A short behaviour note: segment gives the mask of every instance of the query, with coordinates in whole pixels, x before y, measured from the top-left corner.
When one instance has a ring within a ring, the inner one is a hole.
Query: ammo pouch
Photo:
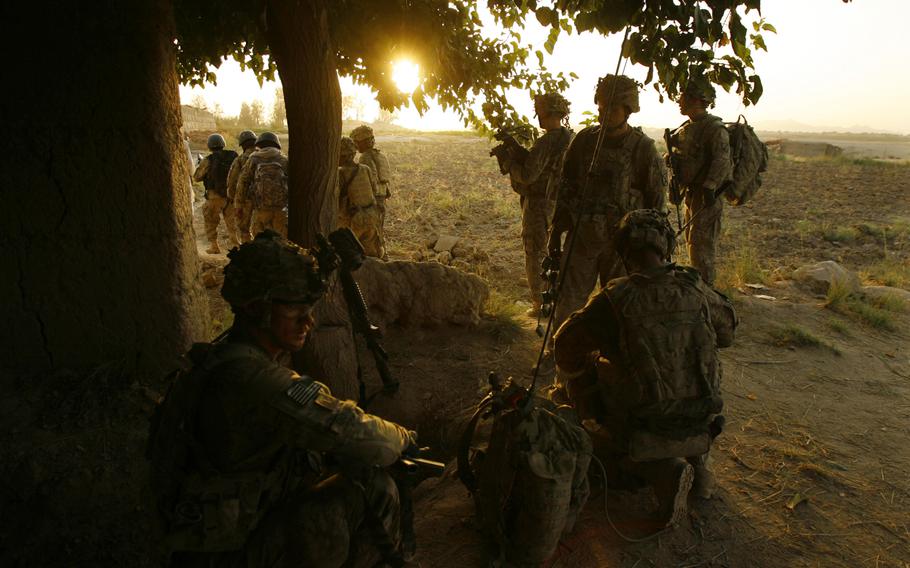
[[[629,456],[632,461],[641,462],[672,458],[691,457],[703,454],[709,451],[712,440],[720,433],[724,421],[723,416],[716,415],[723,409],[723,401],[718,397],[706,397],[698,399],[665,401],[640,408],[631,419],[632,427],[629,436]]]
[[[219,474],[209,477],[193,474],[184,480],[179,497],[173,510],[168,512],[168,525],[164,543],[169,551],[219,552],[240,550],[271,504],[280,497],[283,477],[278,471],[267,474],[257,473]]]

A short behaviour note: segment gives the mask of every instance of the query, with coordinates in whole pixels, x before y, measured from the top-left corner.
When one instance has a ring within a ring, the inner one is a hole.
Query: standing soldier
[[[229,200],[228,210],[225,215],[230,221],[228,225],[233,234],[235,241],[246,242],[251,241],[250,228],[252,213],[252,206],[248,195],[238,194],[237,189],[239,177],[243,167],[255,149],[256,134],[249,130],[244,130],[238,136],[238,142],[244,152],[233,162],[228,174],[227,187],[227,196]]]
[[[534,105],[539,125],[547,132],[537,140],[522,162],[514,155],[508,168],[513,187],[519,192],[522,211],[522,238],[525,250],[526,274],[531,296],[532,307],[527,315],[535,318],[540,311],[544,281],[540,278],[541,264],[546,254],[547,229],[553,214],[562,159],[572,137],[572,132],[567,126],[570,103],[560,93],[549,93],[535,96]]]
[[[377,206],[380,214],[379,237],[384,246],[384,224],[386,212],[386,200],[391,196],[390,187],[391,172],[388,158],[375,147],[375,138],[372,128],[366,125],[361,125],[353,130],[350,136],[356,146],[357,150],[361,153],[358,162],[371,168],[378,181],[378,190],[376,194]]]
[[[217,238],[217,229],[228,202],[227,193],[227,180],[229,171],[233,162],[237,156],[236,152],[229,150],[224,150],[225,140],[220,134],[214,133],[207,138],[207,146],[211,153],[200,162],[193,175],[193,180],[204,184],[206,201],[203,208],[203,214],[206,234],[210,244],[206,252],[210,254],[217,254],[221,253]],[[225,218],[225,225],[228,226],[228,222]]]
[[[716,243],[720,235],[723,209],[723,200],[717,194],[732,177],[733,170],[728,133],[721,119],[707,112],[707,108],[713,107],[715,96],[714,88],[706,81],[690,82],[678,102],[680,112],[689,118],[670,138],[672,147],[667,150],[672,153],[673,174],[680,188],[679,196],[672,196],[677,204],[684,198],[686,207],[686,237],[690,262],[701,274],[705,282],[712,286],[716,276],[715,258]]]
[[[281,152],[279,139],[273,132],[263,132],[256,140],[256,150],[249,156],[240,173],[236,191],[250,200],[253,208],[252,219],[252,232],[254,236],[265,229],[271,229],[286,237],[288,217],[287,211],[288,197],[288,157]]]
[[[384,257],[384,249],[381,237],[381,214],[377,204],[377,194],[382,191],[373,170],[364,164],[359,164],[354,161],[356,150],[355,142],[350,137],[342,137],[341,144],[338,181],[339,185],[339,212],[338,221],[339,227],[349,227],[361,243],[366,255],[379,258]]]
[[[567,150],[548,247],[551,257],[560,257],[562,247],[561,236],[566,233],[566,248],[575,239],[571,256],[563,255],[561,265],[563,283],[553,323],[555,329],[573,312],[583,306],[599,278],[602,287],[611,279],[624,275],[624,269],[614,247],[614,235],[619,222],[627,212],[642,208],[665,209],[666,180],[664,170],[653,140],[640,130],[627,124],[630,114],[639,111],[639,86],[631,77],[608,75],[598,81],[595,97],[599,112],[599,124],[584,129],[578,133]],[[588,174],[601,128],[605,129],[597,160],[589,179]]]

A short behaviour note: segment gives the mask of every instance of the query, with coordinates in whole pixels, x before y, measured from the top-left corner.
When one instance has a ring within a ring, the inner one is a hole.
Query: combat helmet
[[[595,104],[598,104],[601,100],[605,102],[609,101],[615,104],[621,104],[626,106],[631,113],[639,112],[640,108],[639,103],[639,84],[631,78],[624,75],[617,75],[609,74],[599,79],[595,94]]]
[[[627,213],[620,222],[616,235],[616,249],[622,257],[627,256],[631,251],[650,246],[668,261],[676,245],[676,236],[667,218],[666,214],[654,209],[639,209]]]
[[[357,151],[355,143],[350,137],[342,136],[340,143],[340,152],[341,156],[348,155],[352,156],[355,155]]]
[[[372,128],[366,124],[362,124],[351,131],[350,138],[355,142],[359,142],[368,140],[374,138],[374,133]]]
[[[259,148],[268,147],[272,147],[280,149],[281,145],[277,135],[271,132],[264,132],[260,134],[256,140],[256,146]]]
[[[705,79],[694,78],[690,78],[683,92],[685,95],[702,100],[709,105],[713,105],[716,99],[716,92],[712,84]]]
[[[249,130],[245,130],[240,132],[237,139],[240,146],[242,146],[247,142],[255,142],[257,139],[257,135],[253,131]]]
[[[535,112],[539,115],[543,113],[555,114],[563,117],[569,115],[570,102],[560,94],[552,91],[551,93],[539,94],[534,97],[534,104]]]
[[[224,282],[221,289],[221,295],[231,306],[242,307],[257,301],[312,304],[319,300],[325,291],[325,283],[316,258],[307,251],[288,241],[272,230],[264,230],[253,240],[231,250],[228,254],[229,262],[224,269]]]
[[[207,146],[209,150],[223,149],[226,144],[225,140],[222,135],[217,133],[212,133],[207,139]]]

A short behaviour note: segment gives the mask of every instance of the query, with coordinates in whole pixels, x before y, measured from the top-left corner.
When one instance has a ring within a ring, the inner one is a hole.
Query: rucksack
[[[762,185],[762,173],[766,171],[768,162],[768,148],[758,137],[743,115],[740,115],[736,122],[724,123],[729,135],[731,156],[733,164],[733,178],[724,188],[723,194],[728,202],[736,206],[741,205],[750,200]]]
[[[252,185],[250,198],[254,208],[277,208],[282,209],[288,205],[288,187],[287,174],[281,163],[276,161],[257,163]]]
[[[214,152],[209,156],[210,164],[204,180],[204,186],[207,191],[213,191],[223,196],[226,196],[227,180],[231,165],[238,155],[237,153],[231,150],[222,150],[218,152]]]

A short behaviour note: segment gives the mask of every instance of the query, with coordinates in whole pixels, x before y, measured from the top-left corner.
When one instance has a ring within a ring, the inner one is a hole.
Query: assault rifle
[[[361,291],[352,273],[363,264],[365,257],[363,247],[349,228],[341,228],[329,234],[328,239],[320,234],[315,237],[322,256],[335,255],[344,297],[348,307],[350,319],[355,332],[361,335],[365,340],[368,348],[371,352],[383,385],[382,391],[391,394],[397,392],[400,383],[392,376],[388,363],[388,354],[380,343],[381,335],[379,328],[370,321],[367,307]],[[370,401],[365,395],[365,387],[362,377],[362,371],[358,367],[358,376],[360,384],[361,407]],[[320,267],[323,261],[320,257]]]
[[[493,135],[495,139],[502,142],[491,149],[489,155],[497,158],[498,163],[501,174],[505,175],[509,174],[511,162],[523,163],[529,153],[528,150],[518,143],[511,131],[507,129],[501,128]]]
[[[426,479],[442,477],[446,464],[436,461],[418,457],[402,457],[390,467],[390,473],[397,486],[400,497],[400,521],[402,533],[402,549],[407,554],[412,554],[416,549],[416,539],[414,528],[413,490]],[[429,448],[421,448],[419,453],[423,453]]]
[[[675,205],[676,213],[678,224],[678,229],[682,231],[683,225],[680,209],[680,205],[682,201],[682,197],[677,174],[679,170],[673,150],[674,148],[670,129],[666,128],[664,134],[664,138],[667,149],[666,165],[670,171],[669,186],[669,194],[671,202]]]

